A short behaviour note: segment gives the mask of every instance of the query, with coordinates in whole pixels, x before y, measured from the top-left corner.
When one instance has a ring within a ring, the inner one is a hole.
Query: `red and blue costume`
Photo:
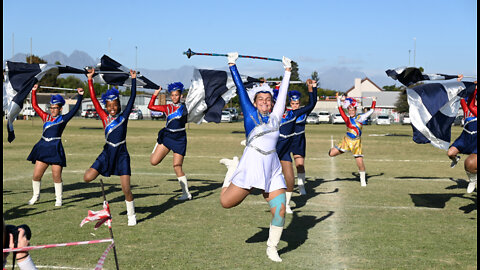
[[[88,80],[90,94],[94,106],[102,122],[104,129],[106,142],[103,150],[92,165],[91,168],[95,169],[103,176],[108,177],[112,175],[131,175],[130,158],[126,144],[127,125],[129,115],[133,107],[136,95],[136,80],[134,77],[131,81],[131,95],[127,104],[123,112],[114,116],[109,115],[105,112],[96,98],[92,80]]]
[[[171,150],[175,153],[185,156],[186,152],[187,142],[187,137],[185,129],[185,126],[187,122],[188,111],[185,105],[181,103],[177,104],[159,105],[154,105],[156,97],[154,94],[151,99],[148,106],[149,109],[155,111],[160,111],[166,114],[167,118],[165,128],[161,129],[158,134],[157,141],[158,145],[163,144],[167,148]]]
[[[43,111],[38,105],[35,90],[32,90],[32,104],[35,111],[43,121],[43,130],[42,137],[33,148],[27,159],[33,163],[34,163],[38,160],[48,164],[55,164],[66,168],[66,158],[61,139],[62,134],[67,124],[79,109],[83,97],[82,95],[78,95],[76,104],[75,104],[74,108],[64,115],[59,115],[55,117]]]
[[[469,97],[461,100],[461,106],[463,110],[464,114],[464,126],[463,130],[461,134],[455,141],[452,146],[457,148],[461,154],[477,154],[477,107],[475,104],[477,93],[476,89],[475,92]]]

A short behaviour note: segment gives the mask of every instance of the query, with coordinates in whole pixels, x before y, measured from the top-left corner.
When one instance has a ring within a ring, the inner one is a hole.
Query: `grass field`
[[[345,133],[345,125],[307,125],[306,196],[302,197],[295,191],[291,204],[294,214],[287,215],[284,232],[278,249],[283,263],[273,263],[265,255],[266,242],[271,215],[267,204],[258,192],[253,192],[240,206],[227,210],[220,207],[219,196],[226,168],[218,160],[242,155],[243,147],[239,142],[244,138],[243,123],[189,125],[187,154],[184,165],[193,199],[182,203],[174,199],[182,194],[173,171],[171,154],[159,165],[154,167],[149,164],[149,157],[155,143],[158,130],[164,126],[164,121],[129,121],[127,144],[132,161],[132,189],[135,199],[138,224],[134,227],[127,227],[126,208],[118,177],[103,178],[113,217],[113,230],[121,269],[477,269],[477,192],[466,194],[466,177],[463,167],[464,156],[457,167],[451,169],[445,152],[428,145],[419,145],[412,142],[410,126],[364,126],[363,140],[368,186],[363,189],[357,179],[357,168],[350,152],[332,159],[327,154],[332,139],[337,143]],[[3,216],[7,224],[28,224],[32,230],[31,245],[59,243],[109,238],[108,228],[104,226],[95,231],[91,222],[79,228],[80,221],[87,215],[87,210],[100,210],[103,201],[99,180],[88,184],[83,182],[83,173],[93,162],[102,149],[104,137],[99,120],[74,119],[68,124],[63,136],[63,142],[67,157],[67,166],[63,171],[64,191],[64,205],[58,209],[54,207],[55,198],[50,169],[43,178],[40,202],[32,206],[26,205],[32,194],[31,180],[34,166],[25,159],[41,135],[41,119],[15,121],[16,139],[11,145],[6,141],[6,127],[3,132]],[[92,269],[108,244],[54,248],[30,251],[35,263],[48,269],[67,267],[62,269]],[[116,269],[112,251],[105,261],[105,269]],[[461,133],[461,127],[453,127],[453,138]]]

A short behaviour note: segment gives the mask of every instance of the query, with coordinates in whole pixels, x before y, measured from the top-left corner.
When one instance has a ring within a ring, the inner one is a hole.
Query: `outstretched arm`
[[[93,84],[93,75],[95,70],[93,69],[89,70],[88,70],[87,76],[88,80],[89,91],[92,102],[99,116],[102,121],[101,121],[105,128],[105,121],[103,121],[107,118],[107,114],[103,109],[97,99],[96,96]]]
[[[348,127],[352,126],[351,125],[349,117],[346,115],[342,107],[341,101],[341,97],[338,96],[338,93],[336,93],[337,98],[337,102],[338,108],[342,118]]]
[[[468,102],[468,108],[472,114],[476,117],[477,117],[477,103],[476,105],[477,99],[476,101],[477,93],[477,89],[475,89],[475,91],[469,98],[467,102]]]
[[[370,110],[363,114],[361,116],[359,120],[361,122],[365,122],[369,116],[371,116],[375,109],[376,103],[376,97],[372,97],[372,105],[370,109]]]
[[[78,92],[77,101],[73,109],[68,112],[64,117],[64,121],[68,122],[75,114],[78,110],[80,107],[82,102],[84,91],[82,88],[78,88],[77,91]]]
[[[128,118],[129,115],[133,107],[135,101],[136,95],[136,71],[132,70],[130,70],[131,82],[131,95],[123,113],[122,113],[124,117]]]
[[[159,89],[154,92],[150,100],[147,108],[153,111],[158,111],[166,113],[167,115],[170,114],[169,110],[170,106],[168,105],[155,105],[155,101],[158,95],[162,88],[160,87]]]
[[[278,95],[277,100],[273,109],[271,115],[277,117],[277,119],[281,119],[284,113],[285,109],[286,97],[289,85],[291,73],[291,60],[288,58],[284,56],[283,59],[283,63],[285,70],[283,78],[280,86]]]
[[[309,95],[309,103],[305,107],[292,111],[295,113],[296,117],[298,117],[304,114],[310,114],[310,113],[314,108],[316,104],[317,98],[317,82],[310,79],[306,81],[308,82],[307,83]]]
[[[242,110],[243,111],[245,116],[246,116],[245,112],[251,112],[256,110],[256,109],[253,105],[250,100],[247,92],[244,86],[240,75],[235,64],[235,61],[238,57],[238,53],[228,53],[228,58],[230,69],[234,83],[235,83],[237,90],[237,94],[239,95],[240,103]]]
[[[49,115],[41,109],[38,105],[38,103],[36,97],[36,91],[38,88],[38,84],[35,84],[32,89],[32,96],[31,94],[32,100],[32,106],[36,113],[40,116],[43,121],[45,121],[46,117]]]

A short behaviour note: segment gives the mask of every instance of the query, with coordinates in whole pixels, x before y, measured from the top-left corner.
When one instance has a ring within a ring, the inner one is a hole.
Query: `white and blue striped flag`
[[[476,85],[472,82],[460,82],[456,81],[449,81],[423,84],[412,88],[407,88],[407,95],[409,107],[409,113],[413,130],[413,140],[417,143],[421,144],[430,143],[436,147],[445,150],[449,149],[451,138],[451,126],[458,113],[460,106],[460,100],[472,94],[475,90]]]

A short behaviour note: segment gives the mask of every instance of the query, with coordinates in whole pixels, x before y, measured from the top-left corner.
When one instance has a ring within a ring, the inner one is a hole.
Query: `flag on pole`
[[[92,80],[96,83],[107,84],[121,86],[126,86],[131,87],[131,79],[129,73],[130,69],[122,65],[108,56],[107,55],[103,55],[100,60],[100,63],[97,64],[96,71],[100,71],[98,75],[94,76]],[[137,73],[136,84],[137,88],[158,89],[159,86],[144,76]],[[117,73],[103,73],[101,71],[108,71],[119,72]]]
[[[230,101],[230,99],[236,96],[236,86],[231,76],[230,72],[218,70],[194,69],[192,82],[185,102],[188,112],[188,122],[194,122],[198,124],[204,121],[211,122],[220,123],[221,119],[222,110],[226,104]],[[260,80],[247,76],[241,76],[246,88],[251,88],[255,82],[260,82]]]
[[[448,80],[458,78],[458,75],[434,74],[423,74],[418,68],[412,67],[400,67],[395,69],[390,69],[386,71],[386,74],[393,79],[397,80],[407,87],[411,85],[420,81],[429,80]]]
[[[75,74],[86,74],[85,70],[75,68],[68,66],[41,64],[31,64],[20,62],[15,62],[7,61],[5,71],[5,81],[3,87],[3,110],[6,111],[7,119],[8,142],[12,142],[15,138],[13,126],[13,122],[17,117],[23,106],[24,101],[35,84],[43,78],[48,72],[58,72],[58,74],[70,73]]]
[[[88,210],[88,216],[81,221],[80,226],[81,227],[86,223],[92,221],[98,220],[94,228],[95,230],[103,224],[107,225],[110,229],[111,227],[111,217],[108,202],[104,200],[103,206],[103,210],[98,211],[94,211]]]
[[[417,143],[421,144],[430,143],[436,147],[445,150],[449,149],[451,138],[451,127],[460,107],[460,100],[472,94],[475,90],[476,85],[472,82],[467,82],[447,81],[449,82],[429,83],[424,84],[411,88],[407,88],[407,96],[409,107],[409,113],[413,130],[413,140]]]

